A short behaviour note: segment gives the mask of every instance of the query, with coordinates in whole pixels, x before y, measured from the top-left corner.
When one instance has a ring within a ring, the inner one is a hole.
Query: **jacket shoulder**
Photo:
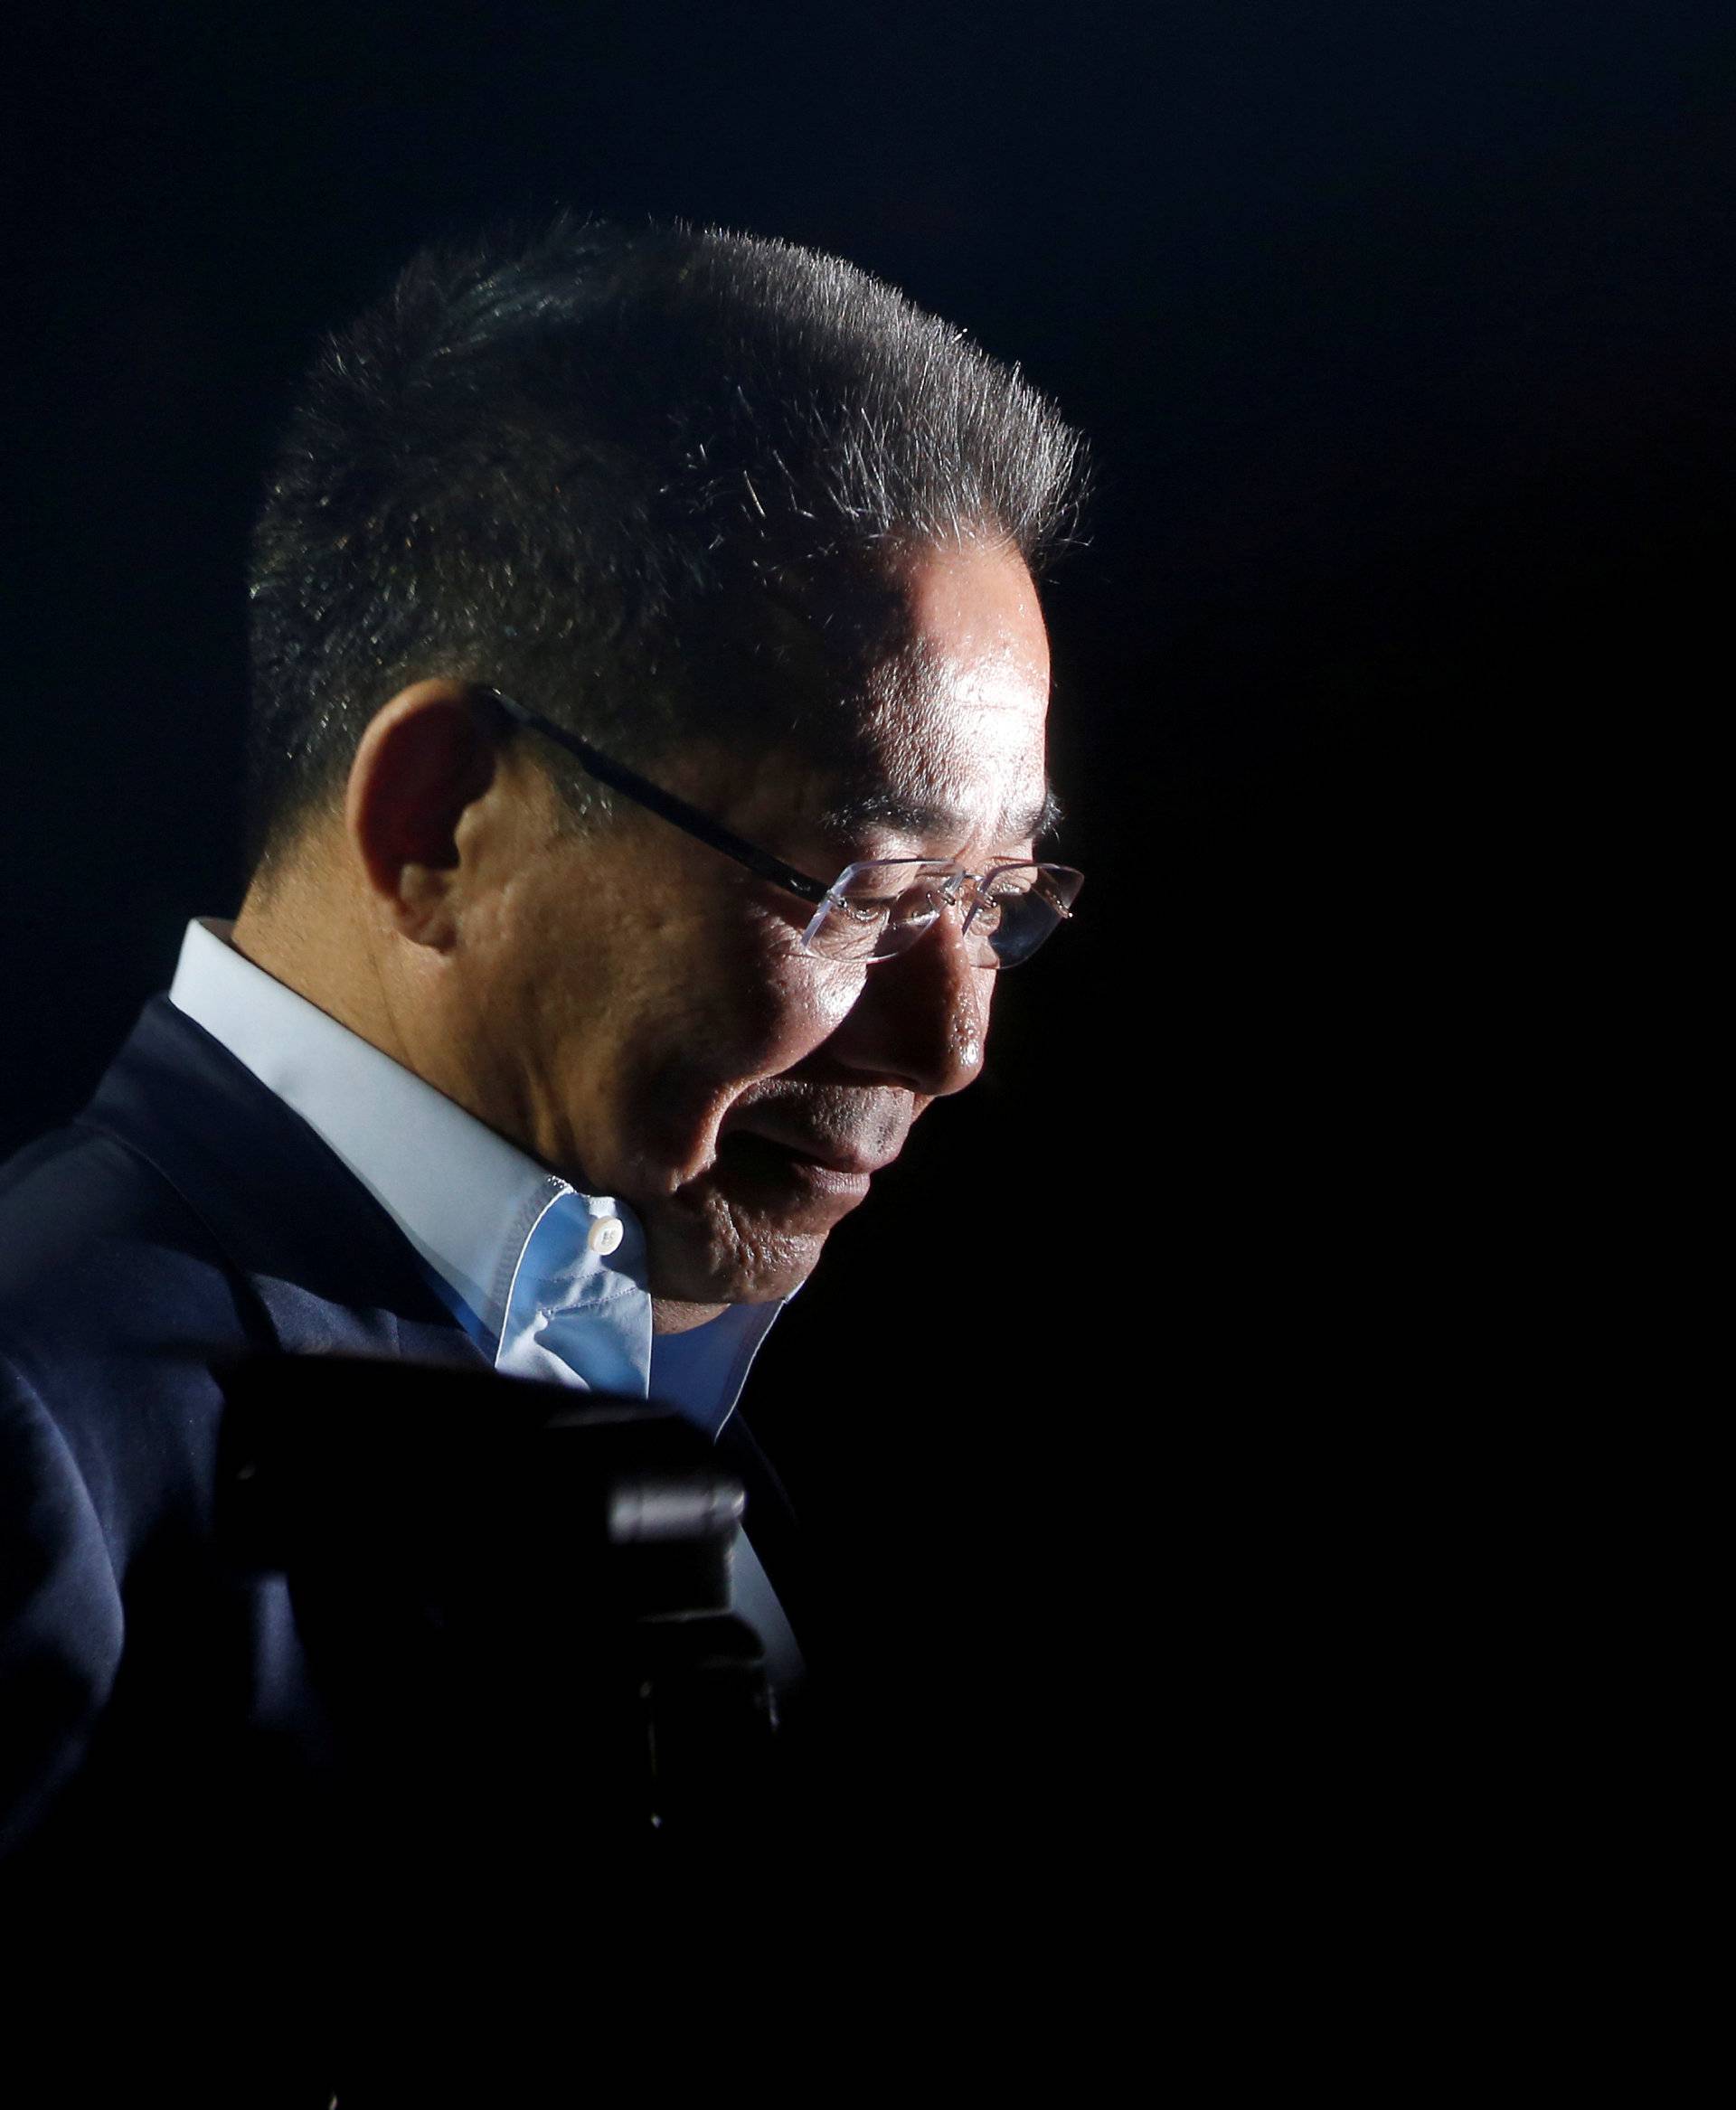
[[[250,1352],[339,1352],[442,1359],[476,1351],[428,1284],[408,1239],[314,1131],[211,1035],[161,997],[150,1003],[79,1119],[24,1150],[0,1173],[0,1349],[46,1406],[86,1474],[106,1524],[128,1508],[137,1515],[210,1499],[223,1366]]]
[[[119,1567],[151,1519],[167,1507],[200,1507],[212,1471],[222,1392],[213,1369],[256,1343],[244,1309],[245,1291],[188,1202],[157,1171],[110,1135],[77,1124],[30,1146],[0,1173],[0,1356],[53,1421],[87,1487]]]

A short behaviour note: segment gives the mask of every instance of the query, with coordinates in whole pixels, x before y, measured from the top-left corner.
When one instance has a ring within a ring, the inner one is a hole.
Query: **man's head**
[[[253,796],[259,871],[237,936],[307,994],[575,1182],[628,1200],[646,1222],[654,1295],[700,1307],[785,1295],[926,1105],[976,1076],[994,980],[951,914],[897,959],[838,962],[800,949],[811,907],[591,781],[558,749],[490,710],[486,692],[503,690],[819,881],[865,857],[958,858],[975,872],[1029,854],[1043,817],[1047,655],[1031,569],[1064,529],[1077,452],[1074,438],[1027,386],[890,289],[834,260],[741,237],[667,231],[633,236],[563,223],[528,249],[418,259],[384,302],[325,350],[291,429],[255,545]]]

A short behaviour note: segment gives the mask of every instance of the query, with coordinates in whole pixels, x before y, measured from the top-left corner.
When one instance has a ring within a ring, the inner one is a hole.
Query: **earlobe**
[[[466,875],[459,831],[466,814],[494,787],[497,757],[491,728],[461,683],[432,679],[404,689],[381,709],[362,736],[348,779],[344,814],[347,837],[372,893],[404,937],[444,950],[455,938]]]

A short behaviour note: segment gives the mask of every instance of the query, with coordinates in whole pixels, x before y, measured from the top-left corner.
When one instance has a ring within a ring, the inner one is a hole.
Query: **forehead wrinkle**
[[[993,594],[985,611],[974,589],[956,606],[952,581],[940,578],[939,598],[932,608],[896,572],[873,624],[853,635],[833,665],[822,711],[812,695],[798,719],[799,739],[819,768],[812,821],[826,834],[844,839],[878,824],[951,850],[963,842],[1021,843],[1054,829],[1061,811],[1042,768],[1042,727],[1052,680],[1039,620],[1034,646],[1022,611],[1006,612]]]
[[[1045,665],[1043,680],[1037,683],[1027,654],[1014,638],[1002,637],[987,647],[980,644],[963,659],[930,637],[918,634],[865,670],[858,690],[871,710],[920,702],[927,699],[947,697],[994,707],[1021,707],[1025,692],[1033,685],[1041,689],[1046,704],[1053,682]]]
[[[833,753],[836,774],[826,791],[819,824],[827,830],[843,835],[876,824],[931,840],[958,841],[985,833],[999,842],[1024,840],[1052,830],[1061,819],[1061,804],[1043,776],[1005,787],[1004,804],[985,831],[982,806],[948,796],[955,781],[964,789],[978,725],[1020,709],[945,689],[933,679],[940,661],[914,655],[901,665],[885,667]]]

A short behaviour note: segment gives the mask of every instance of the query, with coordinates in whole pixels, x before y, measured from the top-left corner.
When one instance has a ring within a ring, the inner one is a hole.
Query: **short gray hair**
[[[629,760],[650,761],[721,706],[688,672],[722,633],[753,626],[759,588],[902,543],[986,540],[1014,547],[1035,571],[1071,536],[1083,478],[1080,439],[1023,376],[860,268],[780,240],[677,226],[631,231],[565,215],[530,240],[501,238],[418,254],[379,302],[322,345],[286,430],[254,538],[250,580],[252,689],[249,756],[251,852],[266,859],[340,788],[361,733],[378,707],[408,681],[435,674],[507,688]]]

